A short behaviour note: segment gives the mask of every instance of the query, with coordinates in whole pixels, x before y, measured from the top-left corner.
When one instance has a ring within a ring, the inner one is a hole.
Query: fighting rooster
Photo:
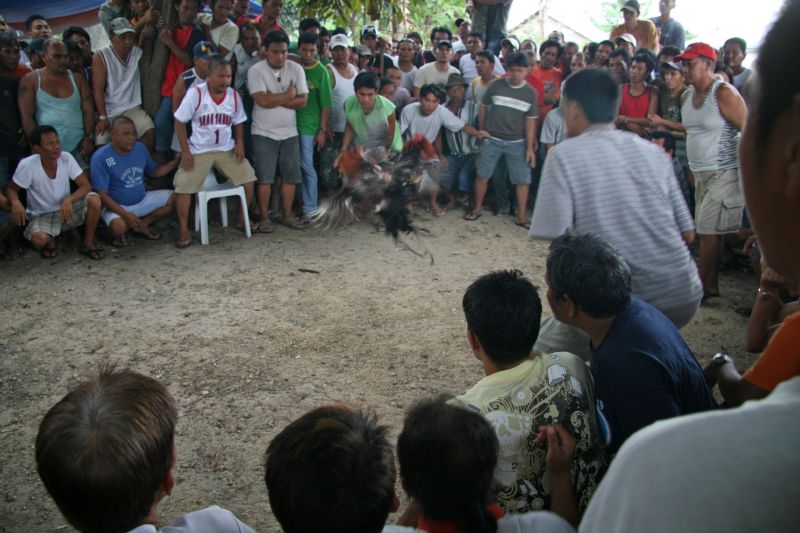
[[[327,229],[349,224],[373,213],[378,213],[387,233],[397,241],[402,233],[408,234],[423,231],[412,224],[410,206],[415,193],[437,194],[440,182],[446,168],[438,157],[432,144],[421,135],[415,135],[405,143],[400,153],[389,155],[383,147],[364,151],[358,147],[351,147],[340,156],[338,166],[343,184],[339,191],[320,205],[312,217],[314,225]]]

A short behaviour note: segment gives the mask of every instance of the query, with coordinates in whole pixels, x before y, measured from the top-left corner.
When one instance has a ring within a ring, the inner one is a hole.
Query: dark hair
[[[644,63],[646,67],[647,78],[648,80],[655,66],[655,60],[652,53],[645,53],[639,52],[632,58],[631,63],[635,62]]]
[[[564,44],[564,47],[571,46],[576,48],[579,49],[579,44],[578,46],[577,42],[571,41],[569,41]]]
[[[324,26],[320,26],[319,31],[319,36],[322,37],[329,36],[331,35],[331,31],[327,28]]]
[[[43,41],[41,51],[42,55],[46,55],[48,52],[51,46],[57,45],[61,45],[68,46],[64,42],[59,39],[53,38],[44,39],[34,39],[31,43],[38,41]]]
[[[285,43],[288,47],[289,43],[289,38],[287,34],[282,30],[275,30],[268,32],[264,38],[263,44],[264,48],[268,48],[271,44],[280,43]]]
[[[33,23],[36,20],[44,20],[46,23],[47,21],[46,17],[43,16],[38,14],[32,14],[26,18],[24,23],[26,30],[30,31]]]
[[[88,32],[84,28],[77,26],[71,26],[64,30],[62,37],[63,41],[68,41],[74,35],[79,35],[84,38],[91,44],[91,38]]]
[[[433,93],[442,104],[446,98],[446,94],[438,84],[428,83],[430,84],[424,84],[420,89],[420,100],[425,98],[429,94]]]
[[[592,233],[578,234],[567,233],[552,241],[547,259],[547,278],[553,298],[559,300],[569,297],[577,308],[594,318],[610,318],[623,311],[630,301],[632,286],[630,269],[618,252],[610,243]],[[596,69],[588,69],[578,73],[599,71]]]
[[[392,85],[394,85],[394,81],[388,78],[381,78],[380,81],[380,89],[382,89],[387,86]]]
[[[209,74],[219,68],[227,66],[233,68],[230,61],[218,56],[214,56],[210,61],[207,68],[207,73]]]
[[[443,26],[435,26],[431,31],[430,36],[430,40],[433,41],[437,33],[447,33],[448,37],[447,38],[448,40],[452,40],[452,32],[447,28]]]
[[[348,36],[348,30],[341,26],[337,26],[331,33],[332,37],[333,36],[341,34],[344,35]]]
[[[64,43],[67,48],[68,54],[71,53],[79,53],[82,57],[83,55],[83,51],[81,47],[75,42],[70,40],[65,40]]]
[[[569,76],[562,86],[562,93],[564,98],[578,103],[586,116],[590,123],[609,123],[614,121],[618,113],[619,101],[619,88],[611,75],[606,69],[584,69]]]
[[[374,74],[370,72],[361,72],[355,77],[354,82],[354,90],[357,91],[362,88],[374,89],[375,91],[379,91],[380,85],[380,81],[378,77]]]
[[[459,531],[469,533],[496,532],[496,519],[486,513],[484,507],[492,501],[492,488],[499,447],[497,436],[491,424],[480,414],[462,407],[450,406],[443,397],[420,401],[408,411],[397,445],[397,451],[403,488],[419,505],[424,516],[434,520],[459,522]]]
[[[539,333],[542,305],[535,286],[517,270],[494,271],[481,277],[470,285],[463,297],[462,306],[469,331],[476,336],[485,352],[495,363],[504,364],[517,362],[529,356]]]
[[[673,136],[669,132],[663,131],[654,131],[648,136],[648,140],[663,139],[663,147],[666,151],[674,153],[675,147],[675,140]]]
[[[733,44],[738,45],[743,53],[746,53],[747,49],[747,45],[745,40],[739,37],[734,37],[726,40],[724,44],[723,48],[727,47],[729,44]],[[786,4],[791,3],[790,1]]]
[[[299,22],[299,26],[298,28],[301,33],[309,31],[310,28],[316,27],[321,29],[322,27],[321,23],[316,18],[308,17],[303,19]]]
[[[724,64],[724,62],[717,60],[714,66],[714,73],[722,72],[726,74],[731,81],[732,81],[734,77],[734,73],[731,67]]]
[[[616,45],[613,41],[609,40],[603,40],[598,43],[598,48],[603,45],[609,45],[612,50],[616,50]]]
[[[124,124],[131,125],[135,126],[135,122],[130,118],[124,115],[118,115],[112,119],[111,124],[111,130],[116,130],[120,125]]]
[[[47,133],[54,133],[58,136],[57,130],[53,126],[47,125],[37,125],[31,132],[28,136],[29,141],[31,146],[41,146],[42,136]]]
[[[246,30],[252,30],[259,31],[259,30],[258,26],[251,20],[249,20],[242,23],[239,29],[239,33],[241,37],[242,32]]]
[[[596,42],[590,42],[585,48],[587,56],[587,63],[593,62],[600,44]]]
[[[103,368],[98,375],[79,385],[48,411],[40,425],[36,440],[35,451],[38,472],[48,492],[71,525],[82,532],[127,531],[141,524],[150,511],[160,484],[164,481],[172,468],[174,432],[178,412],[174,399],[163,385],[155,379],[127,370]]]
[[[758,78],[756,82],[758,89],[755,94],[756,151],[759,158],[763,158],[766,154],[775,124],[781,114],[789,109],[800,90],[800,73],[795,61],[787,51],[800,48],[800,3],[795,1],[785,3],[781,14],[767,34],[760,48],[757,63]]]
[[[530,65],[529,57],[525,54],[517,52],[513,52],[507,59],[506,57],[505,65],[506,71],[513,67],[521,67],[528,68]]]
[[[396,475],[393,450],[388,438],[388,427],[378,424],[374,411],[355,408],[342,404],[333,404],[312,410],[292,422],[275,437],[267,448],[265,463],[265,480],[272,511],[286,533],[319,533],[331,531],[380,532],[392,508]]]
[[[484,37],[482,33],[476,31],[472,31],[468,33],[467,37],[474,37],[480,39],[482,43],[484,41]]]
[[[539,51],[540,55],[548,48],[554,47],[557,48],[557,58],[562,54],[563,48],[559,41],[547,39],[539,47]]]
[[[465,22],[465,19],[460,17],[456,19],[455,20],[454,24],[456,28],[459,28],[462,23]]]
[[[672,45],[667,45],[662,47],[658,54],[657,58],[660,63],[660,59],[665,56],[675,57],[681,53],[680,49],[676,46]]]
[[[483,57],[489,61],[490,63],[494,64],[496,60],[494,53],[490,50],[486,49],[482,50],[481,50],[476,53],[476,59],[479,57]]]
[[[19,41],[16,32],[12,30],[5,30],[0,32],[0,47],[7,46],[19,46]]]
[[[611,51],[609,55],[609,59],[616,57],[622,57],[624,63],[629,67],[631,62],[631,57],[628,51],[624,48],[618,48]]]
[[[313,44],[319,48],[319,37],[316,33],[312,32],[304,32],[299,35],[298,41],[298,48],[304,44]]]

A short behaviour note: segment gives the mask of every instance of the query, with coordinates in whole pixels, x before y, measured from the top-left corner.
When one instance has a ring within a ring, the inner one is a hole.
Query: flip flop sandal
[[[465,215],[463,218],[468,221],[475,221],[479,219],[482,215],[482,213],[476,212],[473,211]]]
[[[95,261],[102,260],[103,256],[99,250],[95,248],[89,249],[83,249],[79,251],[80,254],[85,256]]]
[[[161,235],[157,230],[151,229],[147,232],[132,230],[133,234],[137,237],[149,240],[157,240],[161,239]]]

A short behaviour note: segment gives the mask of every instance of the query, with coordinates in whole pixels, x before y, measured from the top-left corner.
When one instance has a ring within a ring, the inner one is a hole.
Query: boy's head
[[[317,60],[316,58],[318,53],[319,45],[319,35],[316,33],[308,31],[300,34],[298,41],[298,51],[303,65],[308,66],[313,65]]]
[[[481,348],[492,362],[499,366],[514,364],[528,357],[538,336],[542,310],[542,305],[535,286],[517,270],[491,272],[479,278],[470,285],[463,298],[462,304],[468,328],[468,333],[477,340]]]
[[[420,90],[420,110],[423,116],[427,116],[434,112],[445,97],[444,91],[436,84],[424,84]]]
[[[496,434],[490,423],[480,414],[464,408],[448,405],[443,398],[422,401],[411,408],[406,417],[403,429],[398,439],[397,450],[403,488],[420,506],[424,515],[428,518],[436,520],[452,520],[474,515],[474,511],[491,501],[491,488],[498,457],[498,442]]]
[[[395,91],[395,84],[393,80],[388,77],[380,79],[380,89],[379,94],[386,98],[390,98],[394,95]]]
[[[368,533],[381,531],[389,513],[397,508],[394,486],[396,478],[393,449],[387,438],[388,428],[378,424],[375,412],[340,404],[334,404],[313,409],[290,424],[274,438],[267,448],[265,466],[265,478],[271,508],[285,533],[313,533],[334,531]]]
[[[170,493],[174,484],[172,469],[174,458],[174,432],[177,419],[177,409],[174,399],[162,384],[156,380],[129,370],[107,369],[101,370],[97,376],[79,385],[47,412],[40,426],[35,445],[37,468],[43,483],[65,517],[76,529],[85,532],[127,531],[141,525],[161,496]]]
[[[380,80],[376,75],[370,72],[361,72],[356,77],[354,81],[354,88],[357,99],[365,113],[371,112],[375,104],[376,98],[380,89]]]

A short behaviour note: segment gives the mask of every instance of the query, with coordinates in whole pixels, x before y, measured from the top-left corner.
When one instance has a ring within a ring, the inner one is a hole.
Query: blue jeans
[[[158,152],[166,152],[170,150],[172,139],[174,132],[174,119],[171,108],[172,106],[172,98],[169,96],[164,96],[154,118],[155,130],[155,150]]]
[[[474,187],[475,165],[476,154],[462,155],[451,155],[447,155],[448,167],[448,172],[442,182],[443,187],[447,189],[451,189],[455,178],[457,178],[460,192],[471,193]]]
[[[304,214],[309,214],[317,209],[318,195],[318,178],[316,170],[314,167],[314,145],[315,135],[306,135],[302,134],[299,136],[300,144],[300,152],[301,158],[300,162],[303,176],[301,188]]]

